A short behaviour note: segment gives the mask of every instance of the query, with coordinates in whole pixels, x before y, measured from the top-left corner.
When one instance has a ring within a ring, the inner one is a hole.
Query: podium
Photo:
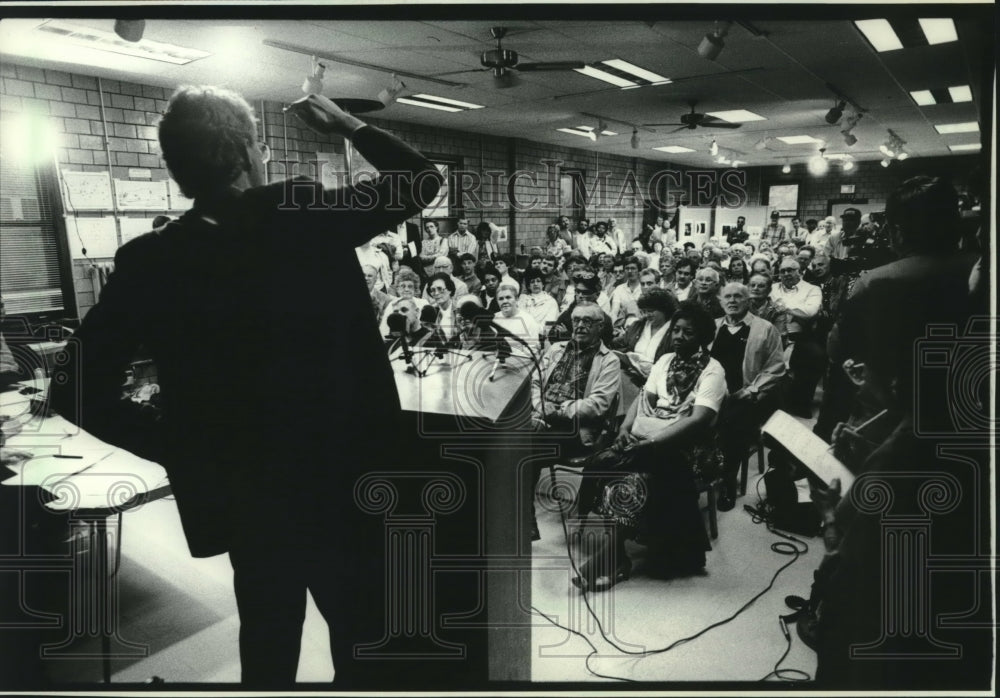
[[[363,651],[388,651],[391,646],[429,653],[427,658],[453,662],[476,688],[497,682],[530,681],[531,603],[531,569],[530,510],[533,492],[530,387],[531,359],[513,356],[496,369],[493,356],[480,351],[450,353],[440,358],[418,352],[415,361],[424,376],[406,366],[401,357],[391,357],[404,417],[408,467],[392,473],[375,473],[359,482],[360,501],[381,501],[369,512],[384,515],[389,568],[390,630],[381,648],[367,648]],[[417,581],[421,588],[409,588],[401,580]]]

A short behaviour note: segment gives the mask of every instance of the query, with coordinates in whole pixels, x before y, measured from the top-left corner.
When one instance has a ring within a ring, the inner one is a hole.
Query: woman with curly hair
[[[632,565],[624,547],[625,539],[639,538],[649,546],[649,568],[665,576],[695,575],[706,566],[705,551],[711,549],[698,504],[697,477],[713,477],[722,465],[714,425],[726,393],[725,371],[707,350],[715,335],[715,324],[709,314],[695,302],[683,302],[671,319],[672,352],[661,356],[654,365],[645,386],[628,411],[614,446],[580,462],[584,465],[584,488],[580,491],[581,515],[591,506],[604,521],[603,535],[586,537],[589,557],[572,583],[584,590],[603,591],[630,577]],[[595,479],[587,473],[601,473],[616,469],[620,474]],[[587,487],[596,487],[596,496]]]

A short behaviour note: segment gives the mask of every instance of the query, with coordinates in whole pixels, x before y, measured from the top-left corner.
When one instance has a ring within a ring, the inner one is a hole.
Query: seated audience
[[[520,281],[512,275],[515,273],[514,264],[514,256],[509,253],[505,253],[497,257],[495,262],[495,266],[500,275],[500,283],[506,283],[515,286],[520,293]]]
[[[432,275],[429,279],[427,289],[431,299],[431,303],[437,311],[434,326],[441,330],[447,339],[458,333],[459,325],[454,301],[455,293],[455,285],[450,274],[443,272],[439,272]]]
[[[457,278],[452,274],[453,266],[451,259],[448,257],[438,257],[433,264],[433,270],[434,274],[443,273],[448,275],[451,280],[454,287],[453,297],[467,295],[469,291],[468,287],[462,280]],[[423,295],[425,300],[432,301],[427,288]]]
[[[660,283],[661,287],[667,290],[671,290],[674,283],[675,271],[675,260],[672,251],[668,250],[664,250],[660,254],[658,262],[659,268],[661,275]]]
[[[632,564],[625,550],[625,540],[640,537],[648,547],[649,570],[670,576],[696,574],[705,567],[705,551],[711,549],[699,506],[696,478],[715,476],[721,465],[721,455],[716,445],[714,423],[726,394],[725,370],[712,358],[707,348],[714,336],[715,324],[702,307],[687,301],[673,315],[671,329],[673,352],[663,355],[654,366],[645,387],[629,409],[613,447],[575,463],[584,464],[584,484],[579,495],[581,515],[592,508],[611,530],[588,551],[589,557],[580,568],[580,575],[571,581],[588,591],[603,591],[630,577]]]
[[[479,264],[476,273],[482,284],[481,288],[478,295],[484,308],[491,313],[495,314],[499,312],[499,307],[496,300],[496,293],[500,284],[501,274],[498,268],[491,263],[488,262]]]
[[[675,281],[672,288],[667,289],[672,291],[680,303],[688,299],[693,287],[693,282],[697,268],[697,264],[692,260],[688,258],[682,258],[675,264]]]
[[[749,279],[749,271],[744,260],[741,256],[735,255],[730,258],[729,266],[726,271],[726,280],[730,282],[736,282],[746,284]]]
[[[508,284],[501,283],[498,289],[496,298],[500,312],[494,316],[493,321],[498,325],[525,342],[528,346],[526,347],[517,342],[511,342],[511,349],[514,354],[525,355],[532,355],[536,353],[540,342],[539,338],[543,327],[528,313],[520,310],[518,306],[517,288]]]
[[[544,289],[545,281],[544,273],[540,270],[529,270],[525,273],[524,280],[527,291],[521,294],[518,306],[536,321],[540,327],[544,327],[546,323],[555,321],[559,315],[559,306],[555,298]]]
[[[638,316],[638,310],[635,304],[642,292],[639,277],[640,263],[632,256],[623,261],[624,282],[613,289],[610,298],[611,307],[609,314],[615,323],[623,326],[629,324],[628,319]]]
[[[712,346],[712,355],[723,367],[729,394],[719,418],[718,427],[724,458],[724,491],[717,505],[719,510],[727,511],[733,508],[737,492],[736,481],[741,462],[760,431],[760,427],[778,406],[780,382],[786,372],[780,336],[775,326],[749,312],[750,301],[749,290],[742,283],[730,282],[723,287],[721,295],[725,316],[716,320],[718,328]]]
[[[549,342],[565,341],[573,335],[571,320],[573,309],[580,303],[596,303],[605,315],[605,321],[602,325],[602,334],[601,338],[605,345],[611,347],[614,334],[612,319],[607,313],[602,302],[606,303],[607,299],[596,276],[588,272],[582,272],[576,276],[573,288],[573,302],[560,315],[549,331]]]
[[[749,310],[756,316],[771,323],[777,330],[784,344],[787,333],[787,314],[777,308],[770,296],[773,282],[769,274],[759,273],[753,273],[747,285],[749,293]]]
[[[390,305],[387,320],[390,330],[386,338],[387,351],[390,355],[402,347],[401,337],[405,337],[407,347],[412,350],[442,346],[446,340],[439,328],[425,326],[420,320],[419,312],[413,298],[395,298]],[[392,315],[405,317],[405,323],[402,328],[396,329],[392,328],[396,323]]]
[[[474,294],[478,293],[482,285],[476,273],[476,268],[477,258],[472,254],[466,253],[459,256],[459,260],[461,273],[458,279],[466,285],[468,294]]]
[[[648,268],[640,272],[639,279],[641,294],[644,295],[650,290],[654,288],[660,288],[661,275],[658,269]]]
[[[623,361],[623,368],[638,385],[644,385],[654,363],[670,348],[669,319],[677,309],[678,304],[673,294],[669,291],[657,288],[652,288],[641,296],[637,302],[640,315],[640,319],[628,327],[623,336],[615,340],[614,348],[627,352],[629,361]]]
[[[420,278],[418,274],[410,268],[403,265],[397,275],[396,286],[396,291],[400,299],[404,299],[413,300],[418,312],[429,303],[422,298],[416,296],[420,283]],[[383,310],[380,325],[380,332],[383,337],[389,334],[389,329],[386,321],[386,317],[391,309],[391,304]]]

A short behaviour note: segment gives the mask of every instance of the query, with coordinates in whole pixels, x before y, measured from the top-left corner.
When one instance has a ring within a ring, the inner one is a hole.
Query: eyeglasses
[[[597,324],[597,322],[595,319],[587,317],[575,317],[570,319],[573,326],[578,326],[586,329],[591,328]]]
[[[596,298],[598,294],[587,289],[575,288],[574,292],[577,297],[582,298]]]
[[[432,287],[429,289],[429,293],[434,294],[441,293],[445,291],[447,289],[444,287]]]

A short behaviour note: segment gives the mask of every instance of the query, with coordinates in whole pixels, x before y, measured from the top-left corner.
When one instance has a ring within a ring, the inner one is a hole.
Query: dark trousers
[[[787,384],[787,406],[790,411],[801,414],[811,413],[813,400],[817,386],[826,366],[825,350],[816,336],[811,333],[802,332],[789,335],[789,340],[794,343],[789,362],[791,377]]]
[[[741,464],[751,445],[755,443],[760,433],[760,427],[778,407],[777,391],[761,394],[757,401],[727,399],[719,416],[717,427],[724,458],[723,480],[726,493],[734,498],[737,493],[737,479]]]

